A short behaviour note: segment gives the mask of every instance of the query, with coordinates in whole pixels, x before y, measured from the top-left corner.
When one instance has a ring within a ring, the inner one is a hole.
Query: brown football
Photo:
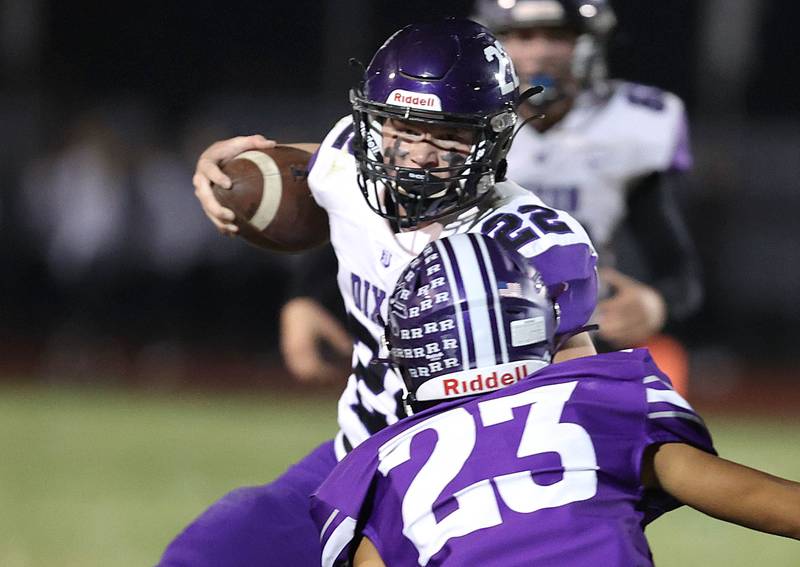
[[[252,244],[274,251],[287,252],[301,251],[325,243],[329,237],[328,215],[312,198],[307,182],[310,153],[298,148],[279,145],[271,149],[245,151],[221,167],[222,171],[233,181],[230,190],[212,184],[213,192],[220,204],[231,209],[236,215],[235,223],[239,228],[239,235]]]

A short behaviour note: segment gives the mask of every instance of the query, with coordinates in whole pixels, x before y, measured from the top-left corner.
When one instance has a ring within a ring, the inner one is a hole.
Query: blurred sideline
[[[292,379],[277,353],[266,354],[229,347],[178,347],[166,343],[141,349],[119,342],[110,342],[99,348],[95,345],[83,345],[60,359],[51,359],[46,349],[33,343],[0,336],[0,384],[4,385],[110,387],[167,397],[188,394],[211,395],[222,393],[234,394],[305,396],[336,399],[344,383],[305,385]],[[688,363],[689,387],[687,398],[698,411],[724,415],[790,418],[800,426],[800,390],[797,386],[797,370],[788,364],[771,366],[744,362],[717,352],[688,352],[685,360],[680,352],[676,361],[669,358],[670,352],[656,350],[656,358],[665,369]]]

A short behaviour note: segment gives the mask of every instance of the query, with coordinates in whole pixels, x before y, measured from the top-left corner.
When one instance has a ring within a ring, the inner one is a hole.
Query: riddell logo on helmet
[[[413,92],[400,89],[396,89],[389,94],[386,102],[391,105],[422,109],[425,110],[441,110],[441,102],[438,96],[434,94],[426,94]]]
[[[472,379],[465,379],[447,378],[442,381],[442,385],[444,390],[444,396],[448,397],[455,396],[459,396],[495,390],[502,387],[508,386],[521,380],[526,377],[528,373],[526,365],[523,364],[510,369],[514,372],[505,372],[498,375],[497,370],[484,377],[480,372]]]

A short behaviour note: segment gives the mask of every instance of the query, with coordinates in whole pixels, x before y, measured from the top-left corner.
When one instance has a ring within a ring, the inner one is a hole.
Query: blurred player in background
[[[588,231],[598,249],[601,266],[601,300],[596,315],[603,350],[648,344],[681,393],[687,390],[688,371],[683,350],[677,342],[659,333],[668,322],[679,323],[697,311],[702,298],[699,262],[675,198],[692,164],[685,110],[679,97],[655,88],[606,78],[605,45],[615,25],[615,15],[604,0],[477,0],[475,18],[498,34],[514,64],[523,86],[545,85],[545,91],[519,106],[520,117],[529,121],[517,136],[508,155],[508,176],[538,195],[545,203],[573,214]],[[297,297],[286,305],[281,327],[284,357],[289,368],[302,380],[318,380],[330,375],[329,353],[347,354],[346,348],[334,348],[344,330],[334,317],[319,318],[326,302],[301,284],[294,289]],[[303,260],[315,283],[327,278],[323,250],[310,260]],[[320,343],[335,346],[321,351]]]
[[[501,44],[483,27],[469,20],[447,19],[438,22],[407,26],[394,35],[380,48],[365,71],[362,83],[350,93],[354,114],[339,121],[316,150],[307,180],[315,201],[327,211],[332,244],[338,258],[338,282],[354,338],[352,372],[338,405],[340,432],[269,485],[240,489],[227,495],[196,519],[167,549],[160,565],[313,565],[319,562],[319,535],[309,513],[309,497],[339,460],[370,436],[403,417],[403,380],[389,367],[369,364],[377,356],[387,314],[386,300],[403,268],[431,241],[451,234],[473,232],[492,234],[527,258],[539,274],[560,311],[557,332],[570,354],[594,354],[593,344],[582,330],[597,305],[596,254],[583,228],[569,215],[545,206],[537,196],[505,178],[505,157],[517,123],[516,109],[524,95],[520,95],[515,71]],[[233,212],[218,205],[209,184],[231,185],[218,166],[246,150],[271,147],[275,143],[254,135],[217,142],[200,155],[194,181],[197,196],[210,219],[222,233],[236,234]],[[469,347],[481,358],[494,347],[480,341]],[[474,324],[482,324],[488,315],[475,313]],[[431,272],[433,289],[443,280]]]
[[[346,379],[350,372],[353,340],[346,328],[347,317],[336,283],[338,267],[335,253],[331,245],[327,245],[307,252],[297,258],[292,270],[292,278],[288,287],[290,297],[281,309],[280,328],[280,346],[285,364],[294,378],[301,382],[322,383]]]
[[[528,121],[517,137],[508,156],[509,176],[535,192],[547,204],[571,212],[587,230],[600,252],[601,298],[595,320],[599,323],[600,348],[624,348],[650,343],[660,364],[664,365],[679,390],[685,392],[686,370],[679,350],[671,349],[672,340],[656,337],[667,322],[680,322],[698,310],[702,297],[699,261],[674,196],[692,166],[686,113],[682,101],[673,94],[651,87],[607,78],[605,54],[609,36],[617,21],[606,0],[477,0],[476,19],[497,33],[515,64],[522,85],[544,85],[546,90],[519,107],[520,117]]]
[[[380,566],[385,565],[470,565],[645,566],[653,563],[643,528],[662,514],[685,504],[718,518],[766,532],[800,539],[800,485],[718,458],[705,425],[643,349],[613,352],[549,364],[557,346],[558,313],[525,259],[490,238],[475,234],[459,234],[430,243],[401,275],[389,302],[386,354],[404,378],[409,416],[375,435],[354,450],[334,470],[315,495],[312,508],[323,542],[322,565]],[[467,345],[482,342],[495,345],[484,357],[475,357]],[[431,273],[444,275],[444,282],[436,286]],[[482,312],[484,324],[476,324]]]

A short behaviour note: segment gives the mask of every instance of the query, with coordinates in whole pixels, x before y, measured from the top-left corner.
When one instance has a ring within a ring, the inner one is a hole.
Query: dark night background
[[[235,134],[260,132],[283,141],[318,141],[338,117],[348,112],[347,90],[356,76],[346,63],[350,56],[366,61],[389,34],[404,24],[441,15],[470,15],[472,1],[391,1],[122,3],[4,0],[2,7],[0,115],[6,142],[0,148],[2,238],[0,248],[5,271],[0,329],[5,345],[6,373],[61,379],[88,368],[145,381],[142,368],[177,369],[171,380],[186,382],[185,360],[209,345],[260,359],[276,359],[276,320],[292,258],[273,256],[216,236],[192,196],[191,173],[198,152],[212,140]],[[800,39],[800,4],[790,0],[691,1],[615,0],[619,25],[609,51],[611,75],[669,89],[685,99],[691,117],[696,166],[692,184],[680,197],[704,263],[707,297],[702,313],[676,332],[690,345],[696,374],[722,368],[736,374],[755,366],[794,380],[800,319],[800,235],[795,217],[800,209]],[[93,159],[81,144],[102,148],[106,176],[118,187],[113,195],[106,184],[78,184]]]

